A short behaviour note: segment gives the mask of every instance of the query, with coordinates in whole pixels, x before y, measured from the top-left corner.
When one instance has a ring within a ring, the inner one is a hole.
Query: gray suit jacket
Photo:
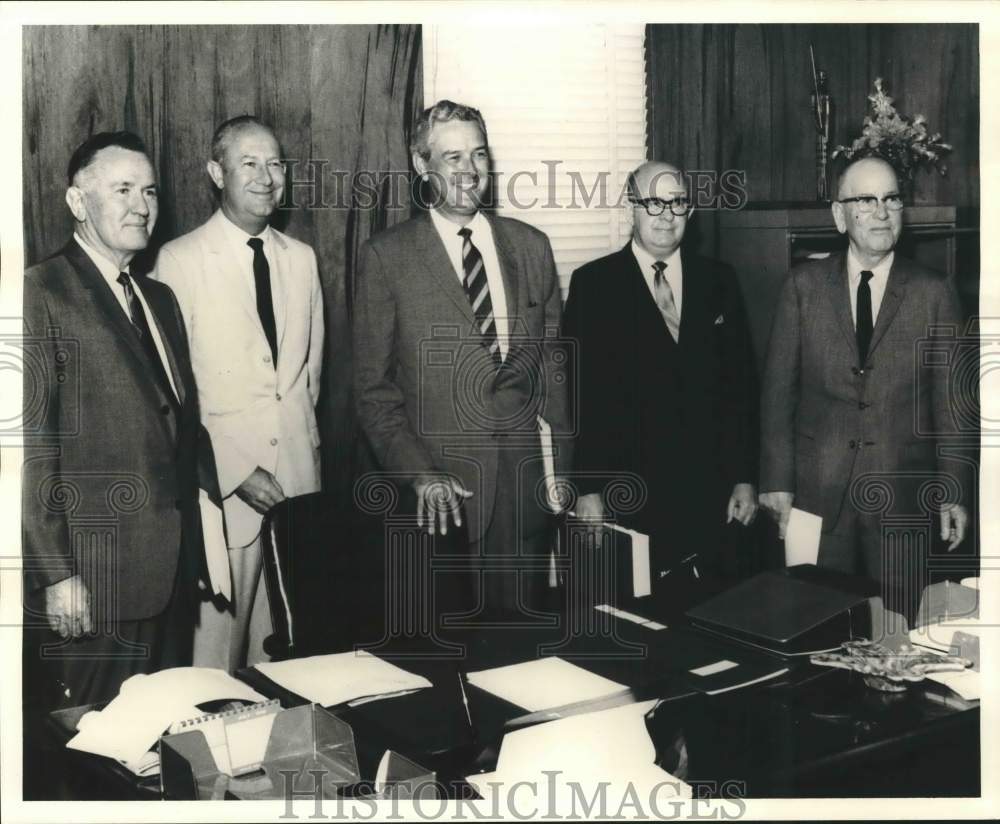
[[[167,606],[175,584],[192,587],[204,561],[198,498],[199,478],[216,503],[221,503],[209,441],[199,424],[197,397],[181,314],[170,288],[147,279],[139,282],[163,342],[179,401],[155,378],[132,326],[104,279],[79,245],[71,241],[62,252],[25,272],[24,311],[27,364],[24,377],[25,417],[25,457],[22,483],[25,583],[29,594],[78,573],[90,589],[94,618],[99,626],[156,616]]]
[[[543,471],[536,417],[543,417],[552,428],[557,446],[556,467],[559,472],[569,466],[568,439],[569,421],[565,354],[557,338],[561,313],[560,291],[550,245],[546,235],[522,222],[500,217],[490,217],[504,284],[511,333],[509,354],[501,370],[496,370],[477,329],[471,306],[429,215],[423,214],[372,237],[362,249],[354,312],[356,402],[359,418],[381,468],[402,484],[423,473],[450,472],[475,494],[464,504],[472,541],[484,534],[494,517],[518,517],[521,534],[530,535],[545,525],[546,510],[537,495]],[[519,505],[517,513],[496,513],[493,508],[499,483],[517,485]],[[516,466],[515,477],[498,476],[500,450],[506,450]]]
[[[940,438],[957,432],[955,387],[948,387],[953,368],[947,364],[961,325],[961,311],[956,292],[945,276],[896,255],[876,322],[864,371],[859,368],[855,331],[851,315],[846,256],[842,253],[823,261],[811,261],[793,269],[781,291],[773,325],[763,381],[761,416],[761,491],[789,491],[795,494],[795,506],[823,516],[825,531],[832,528],[844,506],[852,480],[863,473],[884,473],[882,489],[897,500],[891,506],[912,511],[918,502],[899,498],[938,472],[946,475],[947,498],[971,498],[969,469],[960,462],[937,456]],[[880,508],[878,502],[855,500],[850,505],[871,511]],[[952,336],[931,337],[932,332],[948,330]]]

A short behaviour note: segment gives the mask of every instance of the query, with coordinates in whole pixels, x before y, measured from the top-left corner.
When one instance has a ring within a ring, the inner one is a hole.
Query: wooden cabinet
[[[752,204],[739,211],[723,211],[718,214],[719,257],[735,268],[746,302],[751,332],[759,367],[763,364],[776,302],[781,285],[791,266],[810,257],[825,256],[846,247],[846,238],[838,233],[829,207],[814,203],[796,204]],[[954,277],[955,269],[956,209],[951,206],[914,206],[903,209],[904,230],[898,248],[899,253]]]

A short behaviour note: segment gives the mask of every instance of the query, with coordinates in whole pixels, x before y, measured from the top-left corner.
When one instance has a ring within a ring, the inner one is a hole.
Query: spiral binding
[[[176,723],[177,732],[182,732],[209,722],[215,721],[219,719],[238,719],[247,718],[268,713],[273,709],[280,709],[280,699],[271,699],[266,701],[217,713],[210,713]]]

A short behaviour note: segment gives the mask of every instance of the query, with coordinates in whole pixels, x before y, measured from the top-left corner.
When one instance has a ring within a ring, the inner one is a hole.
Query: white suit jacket
[[[246,546],[258,536],[263,517],[237,497],[234,490],[259,466],[275,475],[288,498],[320,490],[319,435],[314,411],[319,392],[324,328],[322,298],[315,254],[310,247],[273,229],[271,277],[278,346],[277,371],[272,364],[270,349],[261,324],[243,260],[235,257],[224,221],[228,220],[220,210],[199,228],[166,244],[160,251],[152,277],[169,285],[176,295],[187,328],[203,423],[213,441],[230,547]]]

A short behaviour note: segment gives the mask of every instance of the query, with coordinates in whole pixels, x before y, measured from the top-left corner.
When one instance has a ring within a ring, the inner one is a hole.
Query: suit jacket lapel
[[[98,308],[117,332],[119,338],[130,353],[133,371],[140,377],[139,383],[153,393],[153,400],[158,404],[163,401],[163,393],[168,389],[158,387],[159,381],[154,378],[145,352],[127,316],[104,278],[85,252],[75,241],[71,241],[63,250],[63,254],[78,274],[83,285],[89,292]],[[168,352],[170,348],[163,335],[163,328],[154,314],[154,319]]]
[[[667,327],[666,323],[650,290],[640,266],[631,249],[631,244],[627,244],[619,253],[621,271],[630,283],[635,302],[637,322],[656,329],[659,334],[672,346],[677,344]]]
[[[252,268],[244,268],[245,257],[234,256],[234,250],[225,233],[225,228],[221,222],[228,220],[220,208],[210,220],[212,230],[208,250],[213,259],[211,266],[211,276],[227,278],[227,294],[242,306],[252,323],[259,329],[261,337],[265,337],[257,308],[253,291],[248,286],[248,278],[251,282],[253,278]],[[272,290],[275,278],[272,272]],[[246,267],[252,266],[247,262]]]
[[[851,312],[850,291],[847,267],[846,254],[841,253],[832,259],[832,264],[827,277],[827,292],[838,325],[847,341],[852,353],[852,361],[856,362],[858,358],[857,343],[854,324]]]
[[[162,306],[158,300],[158,296],[153,289],[145,288],[146,282],[145,278],[140,286],[153,315],[152,320],[156,325],[162,343],[177,395],[177,399],[180,405],[184,405],[186,394],[186,387],[176,357],[175,345],[169,330],[161,321],[161,316],[168,316],[168,311],[172,311],[172,307]]]
[[[882,338],[885,334],[900,306],[905,292],[905,285],[909,274],[903,261],[896,254],[888,277],[886,287],[876,320],[868,352],[873,352]]]
[[[491,216],[486,216],[492,231],[505,293],[506,315],[510,320],[509,329],[512,337],[515,331],[515,320],[518,315],[519,304],[518,299],[519,295],[520,269],[510,241],[499,223]]]
[[[471,326],[475,326],[475,318],[467,296],[460,282],[442,241],[429,216],[426,214],[420,217],[420,230],[417,234],[417,240],[414,259],[422,263],[440,289],[456,306]]]
[[[291,276],[292,264],[288,247],[283,238],[272,228],[271,232],[274,266],[271,275],[272,300],[275,317],[277,345],[280,353],[287,322],[288,310],[288,280]]]

